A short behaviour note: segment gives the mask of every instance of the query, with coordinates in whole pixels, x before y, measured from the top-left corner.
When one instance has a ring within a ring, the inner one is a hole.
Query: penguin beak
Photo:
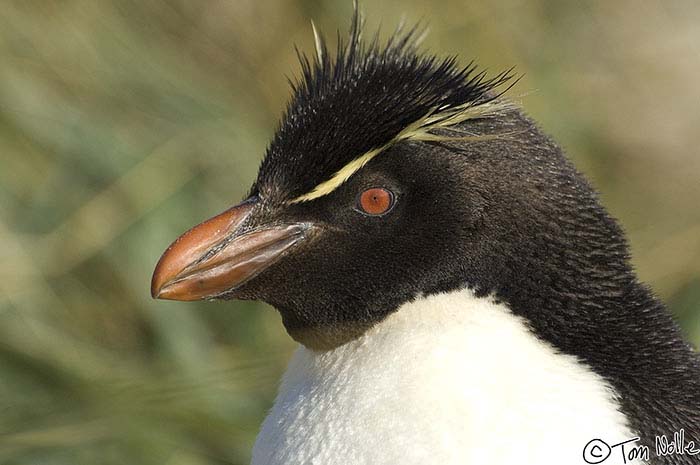
[[[151,294],[153,298],[186,301],[210,299],[237,288],[260,273],[278,260],[291,248],[304,240],[311,226],[306,223],[289,224],[248,228],[241,228],[257,202],[256,198],[252,198],[196,226],[183,234],[166,249],[155,268],[151,284]]]

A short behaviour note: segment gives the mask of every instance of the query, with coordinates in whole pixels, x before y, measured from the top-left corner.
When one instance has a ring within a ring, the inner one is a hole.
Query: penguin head
[[[552,276],[535,264],[555,242],[569,214],[568,198],[596,203],[586,185],[551,142],[502,95],[514,81],[509,71],[490,77],[473,66],[459,67],[453,58],[439,59],[416,51],[416,29],[397,33],[382,46],[376,38],[366,45],[361,40],[361,28],[356,15],[349,38],[331,58],[324,39],[317,35],[317,54],[311,59],[301,54],[302,76],[293,86],[293,96],[266,153],[247,200],[182,235],[165,251],[153,275],[152,296],[178,300],[215,299],[258,299],[277,308],[290,335],[308,347],[320,350],[332,348],[357,337],[403,304],[421,296],[468,287],[481,294],[508,295],[513,276],[526,273],[545,283]]]

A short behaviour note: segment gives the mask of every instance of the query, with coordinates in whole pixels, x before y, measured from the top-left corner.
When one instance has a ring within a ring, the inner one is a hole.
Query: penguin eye
[[[372,216],[379,216],[388,212],[394,206],[394,194],[389,190],[382,188],[371,188],[362,192],[359,196],[357,202],[357,209],[363,213]]]

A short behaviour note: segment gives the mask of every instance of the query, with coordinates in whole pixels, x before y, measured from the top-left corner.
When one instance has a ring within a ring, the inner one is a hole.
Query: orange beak
[[[154,271],[151,286],[151,294],[154,298],[187,301],[214,298],[243,284],[274,263],[290,249],[305,238],[310,225],[303,223],[274,226],[240,231],[240,227],[248,216],[255,205],[255,200],[248,200],[196,226],[183,234],[168,247],[161,257]]]

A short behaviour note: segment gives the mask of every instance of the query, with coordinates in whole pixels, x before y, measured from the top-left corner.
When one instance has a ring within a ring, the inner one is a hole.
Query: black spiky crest
[[[349,38],[346,44],[338,32],[337,52],[331,56],[325,39],[314,30],[317,52],[312,58],[297,50],[301,66],[301,77],[291,83],[293,95],[261,166],[253,191],[266,197],[289,201],[309,193],[317,186],[332,177],[349,163],[366,153],[388,145],[413,124],[419,131],[415,132],[424,136],[432,129],[443,129],[482,114],[469,114],[474,108],[482,108],[498,100],[506,90],[498,90],[513,78],[512,69],[488,78],[472,61],[465,67],[459,67],[455,57],[440,58],[418,52],[421,28],[417,25],[407,30],[401,24],[385,44],[380,44],[378,31],[367,45],[362,39],[363,22],[356,6],[351,25]]]

